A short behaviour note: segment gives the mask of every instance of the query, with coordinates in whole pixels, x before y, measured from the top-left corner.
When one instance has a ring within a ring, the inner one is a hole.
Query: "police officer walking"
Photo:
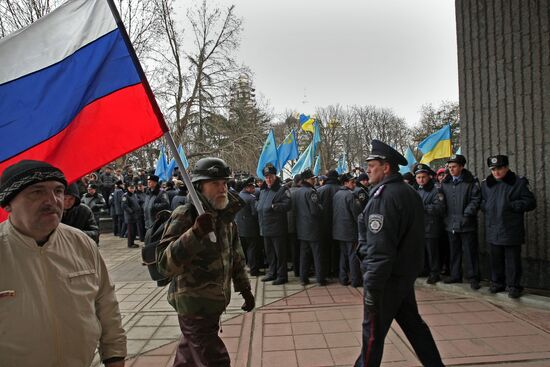
[[[160,178],[155,175],[151,175],[148,177],[147,184],[148,188],[146,194],[145,200],[143,204],[143,210],[144,214],[145,226],[146,230],[153,227],[154,222],[156,218],[156,214],[162,210],[170,210],[170,203],[168,197],[165,192],[161,190],[159,184]]]
[[[311,257],[313,257],[317,283],[322,286],[327,284],[325,277],[325,270],[322,263],[321,245],[322,213],[323,208],[321,204],[317,191],[314,187],[315,177],[311,169],[306,169],[301,174],[302,183],[300,188],[295,192],[293,197],[292,206],[295,216],[297,237],[300,242],[300,276],[301,284],[305,285],[309,284],[309,271],[311,264]]]
[[[496,293],[508,290],[509,298],[517,298],[521,296],[522,289],[521,282],[522,271],[521,260],[521,246],[525,241],[524,213],[536,209],[536,200],[528,185],[528,181],[525,177],[519,176],[510,170],[508,157],[504,155],[496,155],[488,158],[487,163],[492,172],[481,184],[482,200],[481,207],[485,215],[485,231],[486,241],[489,246],[491,269],[491,280],[490,293]]]
[[[121,202],[121,206],[124,214],[124,221],[127,227],[127,244],[128,248],[139,248],[139,245],[134,243],[136,237],[137,231],[137,227],[141,209],[138,196],[135,193],[135,185],[131,182],[127,187],[127,192],[122,195]]]
[[[399,172],[399,165],[406,165],[407,161],[402,155],[388,145],[373,139],[371,153],[367,159],[370,182],[374,185],[371,196],[359,224],[359,254],[364,272],[364,315],[361,353],[354,366],[379,366],[382,359],[384,340],[393,320],[399,324],[423,365],[432,367],[443,366],[439,352],[429,329],[419,314],[414,289],[414,282],[423,265],[424,251],[424,212],[421,199],[412,187],[404,182]]]
[[[272,281],[274,285],[284,284],[288,282],[287,259],[286,249],[287,245],[286,241],[287,237],[287,212],[291,206],[290,194],[287,188],[281,184],[280,180],[276,175],[277,172],[275,166],[268,164],[263,170],[265,181],[261,188],[257,204],[257,208],[259,217],[260,233],[264,239],[264,246],[269,268],[266,276],[261,279],[263,281]]]
[[[415,175],[417,186],[417,191],[422,199],[425,217],[425,236],[429,275],[426,282],[429,284],[434,284],[441,280],[440,277],[441,266],[440,262],[439,245],[438,239],[441,231],[442,218],[445,212],[445,203],[443,194],[436,188],[433,178],[435,174],[428,165],[420,163],[416,166]]]
[[[471,172],[464,168],[467,159],[461,155],[454,155],[448,162],[449,174],[442,182],[441,190],[444,194],[447,212],[445,219],[446,229],[449,235],[450,251],[450,277],[444,280],[444,283],[462,283],[462,258],[463,252],[465,257],[466,278],[470,282],[470,286],[474,291],[480,288],[479,279],[480,281],[477,229],[477,214],[481,200],[480,186],[477,178],[473,176]]]
[[[349,173],[341,175],[340,180],[343,185],[341,189],[337,191],[333,198],[333,239],[340,241],[340,259],[339,278],[340,284],[346,286],[350,284],[350,277],[352,287],[358,287],[362,285],[362,280],[359,260],[356,254],[358,239],[357,223],[358,217],[363,208],[360,200],[357,196],[354,191],[356,184],[355,178]]]
[[[320,187],[318,191],[322,207],[323,207],[322,220],[322,246],[321,250],[323,266],[328,277],[338,276],[339,270],[339,243],[333,239],[332,229],[333,227],[333,198],[335,193],[340,190],[340,185],[338,179],[339,176],[337,170],[329,170],[327,174],[327,178],[323,186]]]

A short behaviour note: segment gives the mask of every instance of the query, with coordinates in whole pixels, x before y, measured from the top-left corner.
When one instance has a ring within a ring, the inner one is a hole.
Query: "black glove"
[[[370,289],[366,289],[364,295],[364,302],[368,312],[373,314],[378,312],[380,308],[382,295],[382,291],[373,289],[369,290]]]
[[[241,294],[245,302],[244,303],[241,308],[243,310],[247,312],[249,312],[253,310],[255,306],[255,300],[253,295],[250,289],[249,289],[242,291]]]
[[[202,238],[206,235],[214,230],[214,222],[212,214],[208,213],[204,213],[196,218],[195,222],[192,227],[193,231],[198,238]]]

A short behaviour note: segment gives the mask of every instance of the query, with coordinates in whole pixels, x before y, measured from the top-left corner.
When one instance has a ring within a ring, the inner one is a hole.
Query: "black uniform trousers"
[[[173,367],[208,367],[212,366],[221,367],[230,367],[230,358],[227,349],[218,334],[220,315],[213,315],[209,317],[201,318],[194,318],[178,315],[178,319],[182,335],[177,349]]]
[[[520,283],[522,274],[521,253],[521,245],[513,245],[507,246],[490,244],[490,252],[491,278],[492,284],[498,287],[506,285],[509,288],[516,288],[521,290],[522,288]]]
[[[428,256],[428,269],[431,276],[435,277],[439,277],[441,269],[440,260],[440,250],[439,252],[440,247],[438,238],[426,238],[426,249]]]
[[[139,238],[141,242],[144,242],[145,238],[145,234],[146,232],[144,218],[143,214],[141,214],[138,219],[137,226],[137,231]]]
[[[397,321],[416,353],[423,366],[435,367],[444,366],[430,330],[419,314],[414,291],[414,278],[407,278],[391,276],[384,288],[381,301],[378,305],[376,312],[370,314],[364,306],[364,315],[361,353],[355,364],[356,367],[373,367],[380,366],[382,358],[385,338],[394,319]]]
[[[288,277],[287,271],[286,236],[272,236],[270,237],[264,236],[264,245],[266,256],[268,263],[268,269],[266,277],[272,277],[277,279],[287,281]]]
[[[297,234],[295,233],[289,233],[288,236],[288,246],[290,250],[290,254],[293,266],[293,271],[295,276],[299,278],[300,270],[300,242],[297,238]]]
[[[250,274],[253,276],[259,275],[261,260],[262,253],[261,252],[261,245],[259,237],[240,237],[241,243],[246,259],[247,264],[250,270]]]
[[[128,247],[135,245],[135,241],[137,232],[137,223],[135,222],[130,222],[132,223],[127,223],[127,243]]]
[[[477,233],[475,230],[470,232],[448,232],[449,236],[450,250],[450,276],[453,280],[462,281],[463,274],[462,271],[462,258],[464,253],[465,261],[464,260],[465,266],[466,277],[468,281],[479,281],[480,277]]]
[[[362,285],[362,276],[360,268],[360,263],[359,259],[356,254],[356,250],[357,244],[352,242],[348,242],[340,241],[340,249],[339,280],[342,285],[348,285],[351,277],[351,285],[354,287],[358,287]]]
[[[311,266],[311,261],[312,257],[315,269],[316,279],[319,284],[323,284],[326,283],[326,279],[325,272],[322,260],[321,245],[321,241],[308,241],[300,240],[300,278],[302,283],[309,283],[309,270]]]

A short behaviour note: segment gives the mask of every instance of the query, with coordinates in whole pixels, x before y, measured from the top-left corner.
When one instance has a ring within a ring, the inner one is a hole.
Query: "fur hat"
[[[67,181],[62,171],[46,162],[31,160],[23,160],[15,164],[6,168],[2,174],[0,181],[0,206],[5,207],[16,195],[27,187],[37,183],[48,181],[56,181],[60,182],[67,188]]]

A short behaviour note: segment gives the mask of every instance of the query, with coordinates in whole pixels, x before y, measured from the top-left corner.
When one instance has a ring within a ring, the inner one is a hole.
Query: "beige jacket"
[[[113,285],[109,278],[105,264],[94,242],[82,232],[61,223],[43,247],[39,247],[33,239],[18,232],[8,220],[0,224],[0,367],[21,366],[90,367],[98,342],[101,359],[126,356],[126,341]]]

